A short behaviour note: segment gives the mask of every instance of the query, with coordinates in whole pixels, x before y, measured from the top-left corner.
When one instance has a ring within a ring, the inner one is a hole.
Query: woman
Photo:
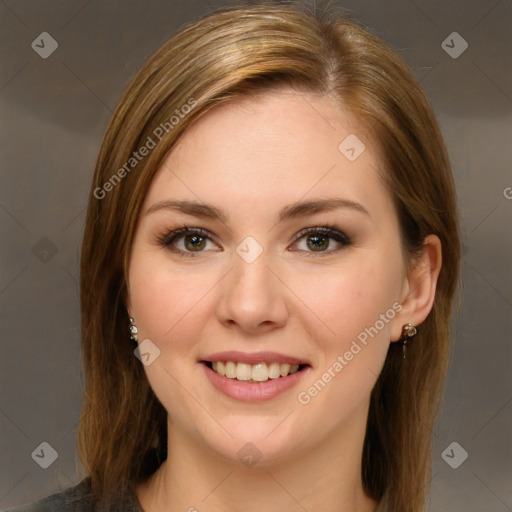
[[[452,303],[459,275],[460,245],[455,189],[445,146],[430,104],[412,72],[385,43],[356,24],[329,10],[311,13],[296,4],[221,9],[184,28],[150,57],[129,85],[107,129],[99,155],[90,196],[81,260],[81,312],[86,391],[77,444],[87,475],[79,485],[19,510],[101,510],[188,511],[317,510],[344,512],[423,511],[429,485],[431,433],[446,368]]]

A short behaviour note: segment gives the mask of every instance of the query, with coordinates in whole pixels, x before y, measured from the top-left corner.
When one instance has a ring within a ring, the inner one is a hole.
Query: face
[[[151,363],[144,366],[149,382],[169,416],[169,440],[185,437],[197,447],[234,460],[249,442],[257,447],[261,464],[287,460],[355,432],[363,436],[371,389],[380,373],[398,316],[406,276],[397,216],[390,195],[379,179],[377,150],[356,121],[327,98],[284,91],[228,102],[216,107],[191,126],[157,172],[143,204],[130,258],[128,307]],[[334,200],[329,209],[325,200]]]

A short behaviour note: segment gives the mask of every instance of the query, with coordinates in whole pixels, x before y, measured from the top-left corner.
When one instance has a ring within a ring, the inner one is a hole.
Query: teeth
[[[236,378],[237,370],[237,365],[233,362],[226,362],[225,365],[225,376],[232,379]]]
[[[269,379],[275,379],[296,373],[299,368],[299,364],[294,364],[284,363],[280,364],[276,362],[268,363],[263,362],[253,365],[245,363],[237,363],[232,361],[224,362],[212,362],[212,369],[217,373],[223,376],[241,381],[263,382]]]
[[[271,379],[276,379],[280,377],[280,364],[278,363],[271,363],[269,367],[268,368],[268,377]]]
[[[252,380],[260,382],[268,380],[269,376],[268,368],[267,367],[266,363],[260,363],[253,366],[252,365],[252,369],[251,376]]]
[[[285,363],[280,365],[280,375],[284,377],[285,376],[289,373],[291,366],[290,364]]]
[[[236,376],[237,380],[247,381],[252,379],[252,372],[251,365],[243,363],[238,363],[237,367],[236,368]]]

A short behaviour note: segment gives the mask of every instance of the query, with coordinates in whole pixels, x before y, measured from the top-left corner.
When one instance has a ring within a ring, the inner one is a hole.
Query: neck
[[[358,428],[343,437],[333,435],[331,439],[324,439],[320,445],[308,447],[281,462],[262,462],[264,457],[251,468],[218,455],[176,426],[168,424],[169,442],[168,458],[150,479],[136,488],[136,493],[145,512],[201,512],[205,510],[212,512],[232,512],[240,510],[247,512],[260,512],[264,510],[286,512],[301,510],[321,510],[325,512],[375,512],[378,503],[366,495],[363,489],[361,474],[361,463],[364,429]]]

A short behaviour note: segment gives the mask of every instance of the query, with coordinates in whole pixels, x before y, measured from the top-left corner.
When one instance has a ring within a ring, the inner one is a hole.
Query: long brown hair
[[[128,340],[128,314],[125,306],[128,262],[140,208],[154,174],[165,157],[189,126],[214,106],[237,96],[246,96],[285,87],[299,91],[327,95],[339,100],[378,143],[382,156],[383,175],[398,212],[404,254],[410,262],[429,233],[438,235],[442,244],[442,266],[438,280],[434,304],[404,362],[396,344],[391,342],[384,368],[372,392],[362,463],[362,477],[367,494],[382,502],[384,510],[415,512],[423,509],[429,487],[431,434],[443,384],[448,356],[452,303],[459,282],[460,238],[455,189],[446,148],[431,105],[411,70],[386,43],[333,8],[311,9],[300,4],[267,4],[257,6],[223,8],[183,28],[147,60],[128,86],[106,130],[96,166],[89,201],[81,258],[82,355],[85,374],[85,396],[78,434],[78,453],[91,480],[92,491],[99,499],[146,479],[167,456],[166,412],[154,394]]]

